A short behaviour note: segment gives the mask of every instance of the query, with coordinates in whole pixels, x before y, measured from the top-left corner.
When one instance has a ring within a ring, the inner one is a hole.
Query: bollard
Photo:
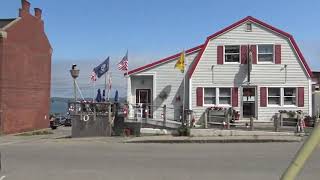
[[[250,130],[253,131],[254,130],[253,123],[253,117],[250,117]]]
[[[164,105],[163,108],[163,127],[165,130],[166,126],[166,105]]]
[[[302,168],[303,168],[306,161],[311,155],[318,145],[320,141],[320,124],[318,123],[314,128],[311,134],[308,138],[304,143],[297,153],[294,159],[291,163],[289,167],[287,169],[283,174],[281,178],[281,180],[294,180],[300,172]]]

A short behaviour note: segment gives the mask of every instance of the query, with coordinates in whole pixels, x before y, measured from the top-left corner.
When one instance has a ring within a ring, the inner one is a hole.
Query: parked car
[[[66,117],[63,124],[65,126],[72,126],[71,119],[71,117],[69,115],[67,116]]]
[[[57,116],[56,118],[59,125],[63,125],[66,119],[66,117],[59,115],[61,116]]]
[[[61,116],[63,115],[59,116],[55,119],[59,119],[56,121],[58,121],[60,126],[71,126],[71,119],[69,115],[67,115]]]
[[[59,122],[57,118],[54,117],[56,116],[50,115],[49,120],[49,125],[51,129],[57,129],[58,125],[59,127]]]

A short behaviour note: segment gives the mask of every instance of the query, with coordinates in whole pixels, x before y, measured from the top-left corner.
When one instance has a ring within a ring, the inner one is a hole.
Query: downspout
[[[308,103],[309,107],[309,114],[312,118],[313,114],[313,106],[312,108],[313,103],[311,102],[313,102],[312,95],[312,79],[311,78],[308,80],[309,84],[308,91],[309,99],[308,97],[309,101],[308,100],[309,104]]]

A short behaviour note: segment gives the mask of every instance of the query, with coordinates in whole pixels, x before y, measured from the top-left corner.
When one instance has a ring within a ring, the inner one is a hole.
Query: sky
[[[121,96],[125,96],[125,79],[122,72],[118,71],[116,66],[128,49],[129,55],[129,70],[179,52],[183,49],[191,48],[204,43],[207,36],[245,17],[250,15],[289,33],[294,36],[312,70],[320,70],[320,38],[319,34],[320,24],[320,1],[316,0],[270,0],[266,1],[250,0],[230,0],[226,1],[206,0],[66,0],[29,0],[32,8],[37,7],[43,9],[43,19],[45,23],[45,30],[53,48],[52,67],[52,84],[51,97],[72,97],[72,80],[69,74],[70,64],[77,63],[80,70],[78,84],[84,97],[91,97],[95,94],[93,86],[89,80],[92,69],[109,56],[112,78],[112,95],[115,90],[119,90]],[[21,0],[1,0],[0,18],[6,18],[17,17],[21,4]],[[95,88],[103,88],[104,78],[97,80]]]

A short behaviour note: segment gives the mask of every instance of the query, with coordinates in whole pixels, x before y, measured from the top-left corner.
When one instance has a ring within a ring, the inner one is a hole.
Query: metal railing
[[[158,121],[158,125],[159,125],[159,121],[162,122],[162,125],[164,128],[169,126],[167,126],[169,121],[171,125],[173,122],[177,122],[183,124],[182,117],[182,107],[176,107],[164,105],[162,106],[144,103],[141,104],[130,104],[129,107],[129,118],[128,116],[129,121],[134,121],[143,123],[148,124],[149,121],[150,123],[150,120]],[[185,113],[186,115],[186,119],[188,118],[187,113]]]
[[[169,107],[166,105],[161,106],[157,106],[152,104],[142,103],[138,104],[130,104],[131,109],[130,107],[129,109],[134,113],[131,113],[131,119],[132,117],[136,120],[147,119],[160,119],[165,120],[176,121],[181,122],[182,116],[182,109],[174,107]]]
[[[93,114],[100,115],[108,115],[109,112],[114,114],[116,106],[114,104],[106,102],[93,102],[69,102],[68,105],[68,111],[70,115],[80,115],[84,114],[93,115]]]

